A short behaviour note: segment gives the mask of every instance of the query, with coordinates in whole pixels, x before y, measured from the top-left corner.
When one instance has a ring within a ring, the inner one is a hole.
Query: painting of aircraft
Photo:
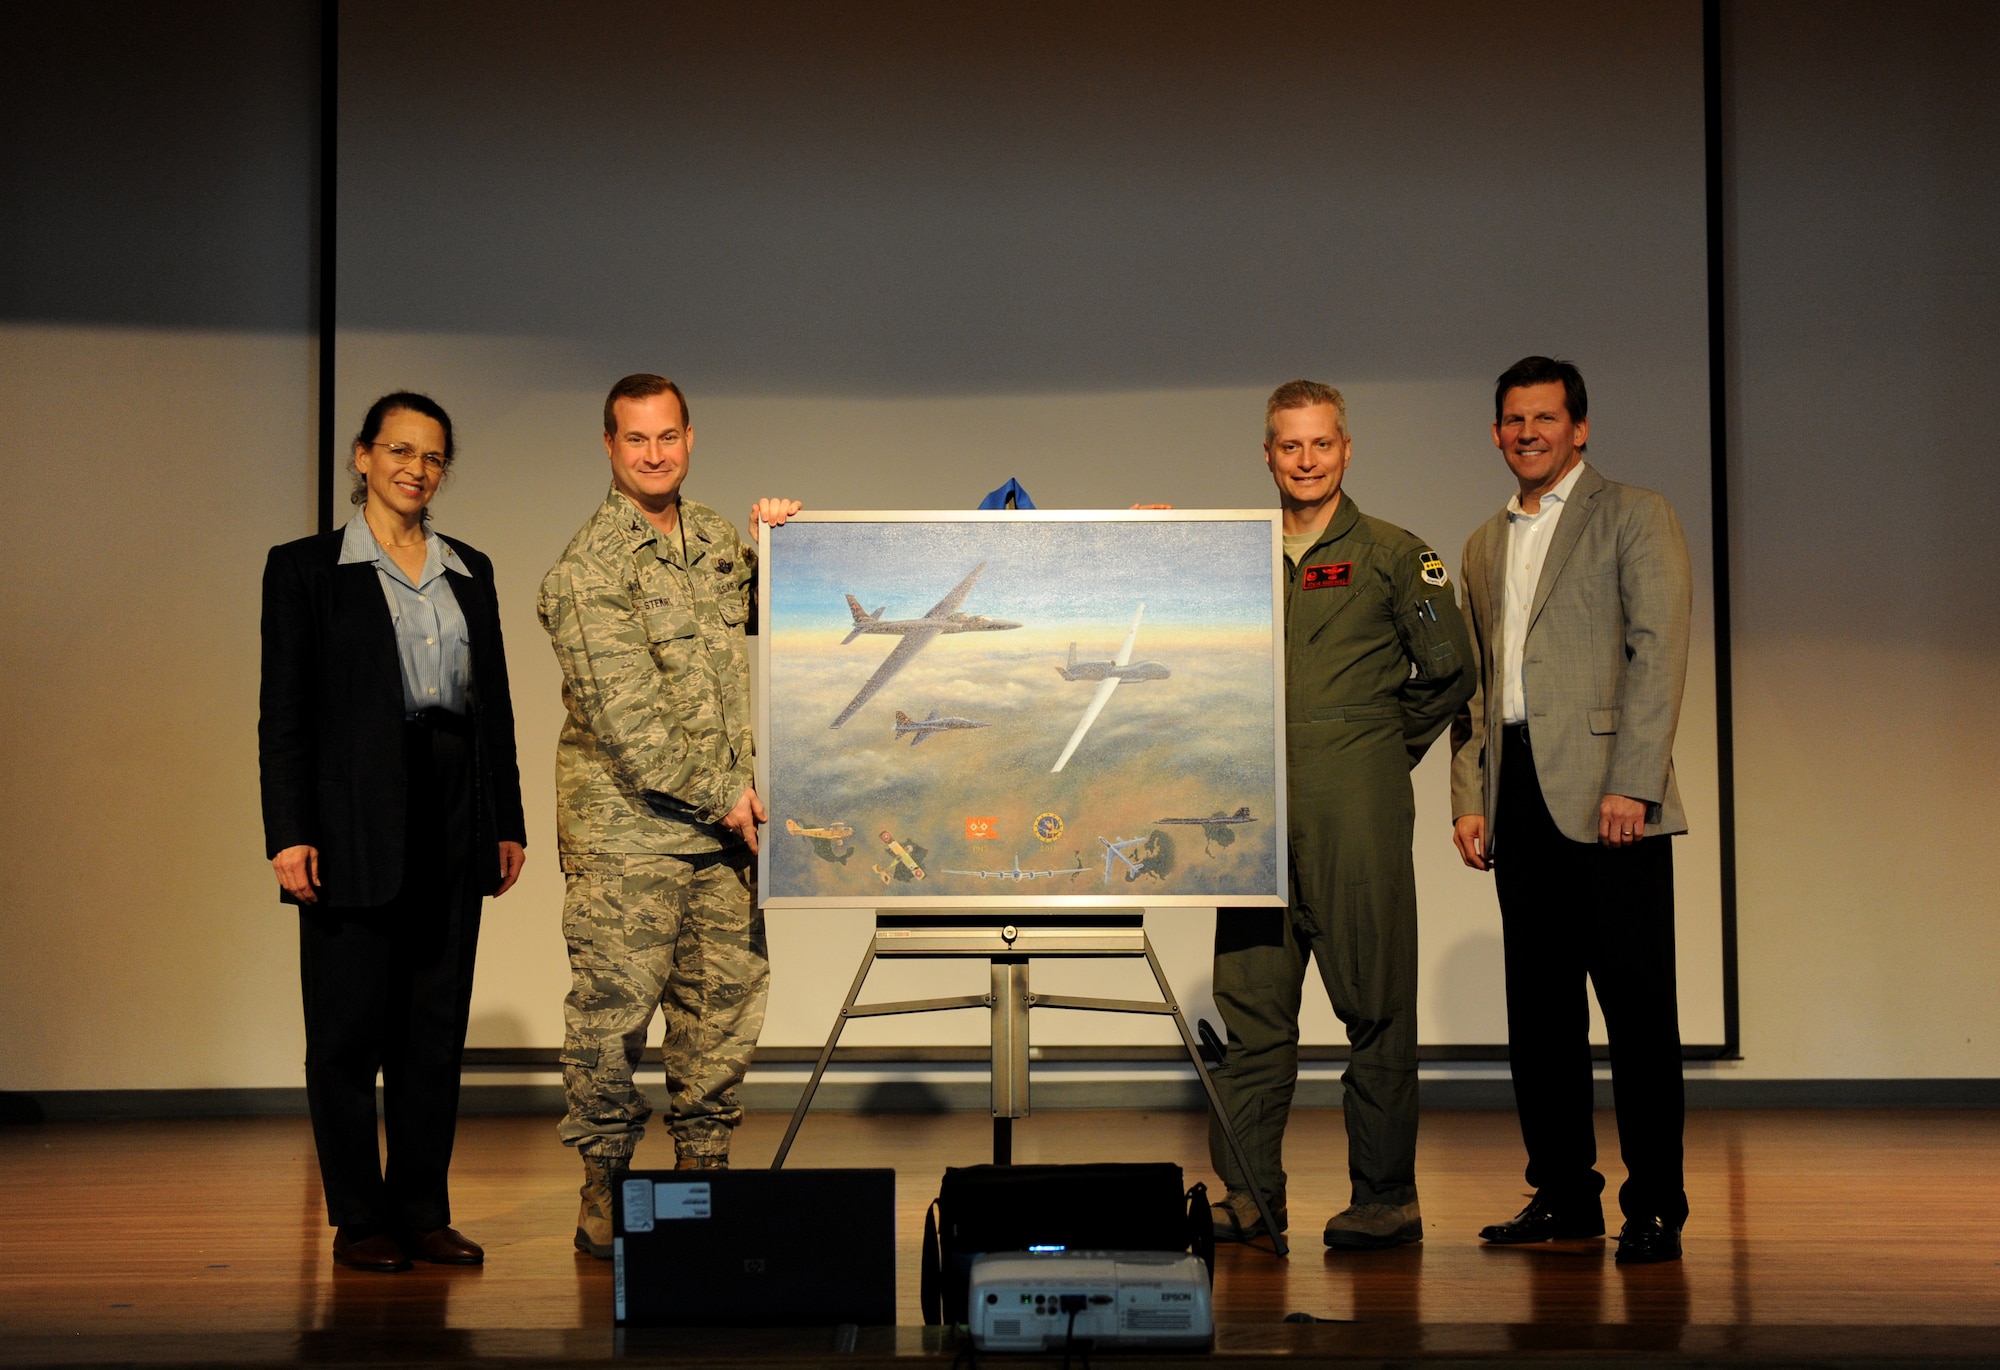
[[[1144,844],[1147,839],[1141,838],[1111,840],[1099,836],[1098,841],[1105,847],[1104,866],[1104,879],[1107,883],[1111,880],[1114,858],[1127,867],[1127,881],[1135,879],[1142,863],[1132,859],[1127,852]]]
[[[981,562],[920,619],[883,620],[885,605],[868,614],[852,594],[845,596],[854,622],[842,646],[864,635],[885,634],[899,636],[899,642],[829,727],[837,730],[939,635],[1017,629],[1024,626],[1020,623],[958,612],[987,563]]]
[[[921,864],[928,854],[924,848],[913,842],[905,842],[895,839],[887,829],[879,834],[891,859],[888,868],[878,865],[871,867],[885,885],[893,879],[906,881],[925,879],[927,874]]]
[[[1207,818],[1191,817],[1168,817],[1155,820],[1156,824],[1165,825],[1226,826],[1256,822],[1248,806],[1242,806],[1231,815],[1225,815],[1219,812]]]
[[[1281,907],[1287,886],[1281,516],[1273,511],[1199,510],[917,511],[808,509],[766,534],[757,559],[755,686],[751,693],[756,791],[770,817],[756,856],[759,905],[776,910],[916,910]],[[854,489],[876,488],[879,474],[856,466]]]
[[[939,711],[934,707],[927,718],[917,720],[900,710],[895,713],[894,737],[899,739],[906,734],[910,734],[912,747],[940,732],[990,727],[988,723],[961,717],[940,716]]]
[[[1145,837],[1115,840],[1098,837],[1100,844],[1105,848],[1104,865],[1104,879],[1107,884],[1112,879],[1114,858],[1125,866],[1124,880],[1130,884],[1144,874],[1163,881],[1174,865],[1175,846],[1166,833],[1156,830]]]
[[[1080,722],[1050,772],[1060,772],[1071,758],[1119,684],[1124,681],[1150,681],[1170,678],[1170,670],[1160,663],[1147,661],[1132,663],[1131,658],[1145,605],[1140,603],[1131,626],[1113,660],[1106,662],[1077,662],[1075,644],[1071,643],[1067,665],[1056,669],[1065,681],[1093,680],[1099,682]]]
[[[1167,825],[1200,826],[1203,830],[1205,841],[1205,852],[1211,854],[1215,846],[1227,847],[1233,845],[1236,839],[1231,827],[1257,822],[1248,806],[1242,806],[1232,814],[1217,813],[1207,818],[1189,817],[1168,817],[1155,820],[1156,824]]]
[[[844,839],[852,836],[854,829],[846,823],[835,823],[822,826],[803,826],[793,819],[787,819],[785,826],[789,833],[807,840],[819,858],[837,865],[845,865],[854,853],[854,849],[846,844]]]
[[[838,841],[852,836],[854,831],[850,824],[836,823],[820,826],[803,826],[793,819],[786,819],[786,829],[791,834],[808,838]]]
[[[956,870],[947,868],[944,873],[949,874],[1016,881],[1063,876],[1074,877],[1085,869],[1080,851],[1077,855],[1077,863],[1074,867],[1038,870],[1023,870],[1018,853],[1013,857],[1012,869],[990,870]]]

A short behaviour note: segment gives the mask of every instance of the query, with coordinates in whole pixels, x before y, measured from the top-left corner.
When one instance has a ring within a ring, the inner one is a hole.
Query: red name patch
[[[1302,575],[1302,588],[1309,590],[1325,588],[1345,588],[1350,586],[1352,562],[1341,562],[1304,567]]]

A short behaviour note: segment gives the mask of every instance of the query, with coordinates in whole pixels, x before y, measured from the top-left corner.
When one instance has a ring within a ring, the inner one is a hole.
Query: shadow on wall
[[[855,1111],[866,1114],[901,1114],[942,1115],[952,1111],[951,1105],[940,1090],[928,1083],[918,1080],[885,1080],[870,1085]]]
[[[525,1048],[537,1045],[531,1039],[525,1016],[521,1012],[510,1010],[494,1010],[475,1015],[468,1022],[466,1041],[468,1046],[480,1048]]]

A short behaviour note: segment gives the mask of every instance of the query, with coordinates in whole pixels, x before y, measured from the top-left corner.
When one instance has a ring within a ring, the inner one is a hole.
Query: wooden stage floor
[[[1317,1229],[1346,1196],[1344,1141],[1338,1111],[1300,1110],[1289,1137],[1294,1253],[1288,1261],[1241,1247],[1220,1250],[1215,1287],[1219,1359],[1377,1362],[1511,1358],[1558,1363],[2000,1364],[2000,1113],[1698,1111],[1688,1120],[1691,1219],[1680,1264],[1615,1267],[1609,1241],[1509,1249],[1482,1248],[1475,1231],[1523,1203],[1518,1140],[1510,1113],[1430,1112],[1423,1123],[1419,1174],[1427,1233],[1423,1245],[1383,1253],[1329,1254]],[[0,1128],[0,1364],[298,1364],[331,1359],[387,1364],[573,1365],[601,1362],[805,1365],[952,1359],[953,1345],[918,1325],[916,1263],[923,1215],[944,1166],[987,1159],[991,1121],[983,1115],[813,1115],[792,1154],[791,1165],[891,1165],[898,1171],[900,1329],[865,1331],[857,1354],[834,1354],[826,1334],[711,1333],[613,1345],[610,1264],[577,1256],[570,1248],[580,1168],[548,1118],[465,1118],[454,1169],[455,1223],[488,1249],[487,1266],[369,1276],[333,1267],[309,1131],[303,1119],[41,1125]],[[1203,1116],[1177,1113],[1044,1113],[1016,1125],[1017,1161],[1172,1159],[1209,1184]],[[767,1163],[786,1119],[763,1113],[748,1119],[736,1142],[738,1164]],[[1601,1151],[1616,1156],[1609,1115],[1600,1116]],[[1336,1321],[1307,1327],[1282,1323],[1294,1311]],[[641,1165],[667,1156],[659,1136],[640,1151]]]

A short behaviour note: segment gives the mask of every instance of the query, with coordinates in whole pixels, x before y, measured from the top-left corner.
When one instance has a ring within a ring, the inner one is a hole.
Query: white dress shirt
[[[1518,494],[1510,498],[1506,511],[1509,522],[1504,583],[1504,609],[1501,635],[1502,669],[1502,722],[1523,724],[1528,718],[1523,661],[1530,612],[1549,546],[1562,511],[1586,463],[1580,461],[1551,491],[1541,497],[1537,514],[1523,512]]]

